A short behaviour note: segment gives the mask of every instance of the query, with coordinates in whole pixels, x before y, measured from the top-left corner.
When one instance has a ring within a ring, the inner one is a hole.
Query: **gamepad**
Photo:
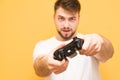
[[[71,42],[65,46],[59,49],[54,52],[54,59],[61,61],[67,57],[68,57],[75,54],[76,50],[78,50],[82,49],[82,46],[84,42],[84,40],[76,37],[74,37],[72,41],[73,42]]]

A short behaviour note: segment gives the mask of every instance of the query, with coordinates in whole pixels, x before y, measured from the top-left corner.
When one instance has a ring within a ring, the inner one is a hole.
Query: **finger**
[[[100,45],[96,45],[93,49],[91,49],[88,55],[88,56],[92,56],[98,53],[99,53],[100,49]]]
[[[58,62],[62,62],[59,64],[59,63],[55,65],[53,65],[49,67],[51,71],[55,73],[56,74],[60,73],[66,70],[66,69],[68,65],[68,60],[64,60],[66,59],[63,60]]]
[[[81,54],[87,54],[89,52],[91,45],[90,47],[91,43],[91,40],[89,39],[85,39],[82,49],[80,51]]]
[[[93,52],[96,51],[97,45],[96,41],[92,40],[91,41],[88,48],[86,52],[87,57],[88,56],[92,55]]]
[[[85,40],[83,46],[82,45],[82,50],[86,51],[88,49],[88,45],[91,43],[87,40]]]

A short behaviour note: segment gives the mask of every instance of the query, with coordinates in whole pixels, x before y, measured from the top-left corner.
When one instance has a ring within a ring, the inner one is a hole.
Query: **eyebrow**
[[[59,15],[57,16],[59,17],[63,17],[65,16]]]
[[[71,18],[77,18],[74,16],[70,16],[72,17],[68,17]],[[63,17],[65,16],[59,15],[57,16],[59,17]]]

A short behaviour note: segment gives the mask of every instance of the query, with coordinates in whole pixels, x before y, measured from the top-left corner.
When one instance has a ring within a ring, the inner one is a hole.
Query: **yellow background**
[[[35,45],[39,40],[46,39],[50,37],[56,33],[55,31],[55,27],[53,21],[53,7],[55,0],[0,0],[0,80],[43,80],[43,78],[41,78],[35,75],[32,64],[32,57],[33,49]],[[80,0],[82,6],[80,22],[79,26],[78,31],[84,34],[89,33],[98,33],[104,36],[110,40],[113,44],[115,51],[115,53],[112,59],[108,60],[107,62],[100,65],[101,74],[102,76],[102,80],[120,80],[120,29],[120,0]]]

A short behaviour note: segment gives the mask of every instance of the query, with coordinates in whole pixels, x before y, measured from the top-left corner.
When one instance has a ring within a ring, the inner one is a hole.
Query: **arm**
[[[43,77],[49,76],[52,72],[56,74],[58,74],[66,70],[66,69],[68,65],[68,60],[64,59],[61,61],[56,60],[53,58],[53,54],[55,50],[59,48],[59,45],[56,49],[49,53],[45,55],[42,54],[34,58],[33,65],[35,71],[38,76]]]
[[[113,56],[114,50],[112,45],[110,41],[102,37],[103,40],[100,52],[95,55],[95,56],[99,61],[104,62],[111,58]]]
[[[85,35],[84,38],[84,42],[81,52],[80,50],[81,53],[86,55],[89,56],[93,56],[98,60],[102,62],[104,62],[108,60],[108,59],[112,57],[114,50],[112,45],[110,41],[101,36],[97,34],[87,34],[89,35]]]

